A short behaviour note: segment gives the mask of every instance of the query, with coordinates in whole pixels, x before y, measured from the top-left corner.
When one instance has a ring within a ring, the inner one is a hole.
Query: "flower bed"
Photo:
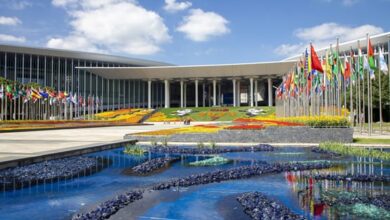
[[[151,122],[176,122],[181,121],[181,119],[176,117],[167,117],[167,115],[163,114],[165,113],[158,112],[154,114],[146,121]]]
[[[272,117],[263,117],[243,118],[239,118],[233,121],[235,122],[246,123],[265,123],[270,126],[300,126],[323,127],[349,127],[350,124],[347,118],[342,116],[309,116],[311,117],[303,116],[299,116],[297,117],[280,117],[276,118]]]
[[[139,123],[140,120],[146,115],[152,112],[152,110],[146,109],[121,109],[119,110],[111,111],[100,113],[94,115],[94,118],[98,120],[117,121],[123,122],[134,123]]]
[[[197,125],[195,126],[187,127],[170,129],[154,131],[137,133],[136,135],[143,136],[152,136],[156,135],[161,136],[167,136],[175,134],[194,133],[213,133],[217,132],[223,128],[219,126],[207,125]]]
[[[232,130],[260,130],[265,128],[265,126],[261,124],[244,124],[242,125],[235,125],[226,127],[223,129]]]

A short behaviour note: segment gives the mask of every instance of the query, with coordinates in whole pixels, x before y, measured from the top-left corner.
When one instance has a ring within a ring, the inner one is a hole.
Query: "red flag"
[[[348,59],[345,64],[344,78],[345,80],[350,78],[351,73],[351,69],[350,64],[348,61]]]
[[[374,56],[374,50],[371,43],[370,38],[368,41],[369,46],[368,51],[368,57],[370,57]]]
[[[318,58],[318,57],[315,51],[313,46],[311,45],[310,44],[311,50],[311,68],[323,73],[324,72],[320,61]]]

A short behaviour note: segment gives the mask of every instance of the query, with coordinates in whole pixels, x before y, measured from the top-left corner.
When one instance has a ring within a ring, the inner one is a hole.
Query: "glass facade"
[[[97,67],[119,67],[134,66],[129,64],[86,59],[79,59],[71,57],[66,57],[5,51],[0,51],[0,76],[10,80],[17,81],[24,84],[32,82],[38,83],[43,87],[48,86],[53,88],[58,91],[64,91],[81,96],[87,101],[88,96],[98,97],[103,104],[99,107],[99,111],[131,107],[147,107],[147,82],[142,80],[120,80],[106,79],[84,70],[76,69],[77,66],[86,67],[84,66]],[[152,88],[153,93],[152,107],[159,107],[163,101],[163,96],[157,88],[158,84],[155,84]],[[79,112],[83,108],[76,108]]]

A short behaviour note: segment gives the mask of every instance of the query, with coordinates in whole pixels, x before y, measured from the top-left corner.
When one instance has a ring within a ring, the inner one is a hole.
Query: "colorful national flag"
[[[371,42],[369,38],[368,41],[368,45],[367,52],[369,65],[372,70],[375,70],[376,68],[376,67],[374,59],[374,50],[371,44]]]
[[[3,99],[4,97],[4,88],[3,84],[1,84],[0,89],[0,99]]]
[[[325,71],[323,69],[321,63],[317,55],[317,54],[314,49],[313,45],[310,45],[311,49],[311,68],[314,70],[316,70],[322,73]]]
[[[385,74],[387,75],[388,73],[388,67],[387,65],[383,54],[383,48],[381,49],[380,47],[379,50],[379,61],[380,71],[381,71]]]

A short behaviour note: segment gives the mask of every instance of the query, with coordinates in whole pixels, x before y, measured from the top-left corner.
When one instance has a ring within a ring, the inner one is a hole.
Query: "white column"
[[[237,105],[237,96],[236,92],[237,94],[236,89],[236,79],[232,79],[233,89],[233,107],[236,107]]]
[[[205,81],[203,81],[202,96],[203,107],[207,106],[206,105],[206,101],[205,92],[206,88]]]
[[[187,84],[188,83],[184,82],[184,106],[186,109],[187,105]]]
[[[217,93],[216,88],[216,83],[217,83],[215,79],[213,81],[213,106],[216,106],[216,98],[217,94],[215,93]]]
[[[170,100],[170,90],[169,92],[170,88],[169,82],[168,80],[164,80],[165,88],[165,108],[169,108],[170,106],[170,102],[169,104]]]
[[[268,78],[268,106],[273,106],[273,101],[272,86],[272,79],[270,78]]]
[[[236,106],[240,107],[241,99],[241,93],[240,86],[240,82],[238,79],[237,84],[237,105]]]
[[[255,87],[254,96],[255,105],[257,108],[258,104],[258,81],[256,78],[254,82],[255,83]]]
[[[222,85],[221,80],[218,85],[218,105],[221,106],[222,105],[221,92],[222,88],[221,87]]]
[[[198,107],[198,79],[196,79],[195,82],[195,107]]]
[[[253,107],[254,106],[253,103],[254,103],[253,96],[253,78],[250,78],[250,89],[249,94],[250,92],[249,96],[250,100],[250,106]]]
[[[184,106],[184,83],[182,79],[180,82],[180,107],[183,108]]]
[[[151,106],[152,102],[151,104],[152,89],[152,82],[149,78],[148,83],[148,109],[151,109]]]

